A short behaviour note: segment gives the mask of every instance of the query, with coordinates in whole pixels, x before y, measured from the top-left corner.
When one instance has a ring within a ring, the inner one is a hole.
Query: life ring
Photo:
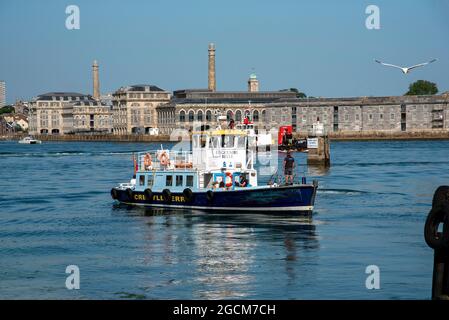
[[[170,203],[172,199],[171,193],[169,189],[164,189],[162,192],[162,196],[164,200],[166,203]]]
[[[228,188],[233,186],[233,176],[231,172],[226,172],[225,175],[225,186]]]
[[[150,154],[151,153],[146,153],[144,157],[144,168],[146,169],[150,169],[152,166],[152,158]]]
[[[167,153],[167,152],[164,151],[160,156],[160,161],[161,165],[166,166],[170,164],[169,157]]]
[[[185,188],[183,191],[183,195],[187,203],[188,202],[192,202],[194,198],[194,195],[191,189],[189,188]]]

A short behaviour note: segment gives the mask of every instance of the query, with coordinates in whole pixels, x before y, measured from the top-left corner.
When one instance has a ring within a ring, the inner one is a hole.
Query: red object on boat
[[[287,134],[292,134],[293,130],[291,125],[289,126],[282,126],[279,128],[278,135],[278,145],[282,145],[283,143],[283,137]]]

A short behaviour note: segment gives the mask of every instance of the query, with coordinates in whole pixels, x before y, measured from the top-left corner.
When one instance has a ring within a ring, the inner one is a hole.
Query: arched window
[[[227,113],[227,121],[229,121],[233,118],[233,114],[232,110],[228,110]]]
[[[259,111],[255,110],[253,113],[253,122],[259,122]]]
[[[203,120],[203,113],[200,109],[197,113],[197,120],[200,122],[204,121]]]
[[[237,122],[241,122],[242,120],[242,114],[240,110],[237,110],[235,114],[235,121]]]
[[[181,112],[180,110],[179,117],[179,122],[183,122],[181,123],[185,122],[185,112],[183,109]]]
[[[193,122],[194,120],[194,112],[195,111],[191,110],[189,112],[189,122]]]
[[[211,120],[212,122],[212,112],[209,110],[207,110],[206,113],[206,121],[210,122]]]
[[[267,116],[266,110],[263,110],[262,113],[262,121],[266,123],[268,121]]]

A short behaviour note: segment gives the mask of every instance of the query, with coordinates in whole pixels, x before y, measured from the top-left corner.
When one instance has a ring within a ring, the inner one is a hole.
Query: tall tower
[[[0,108],[4,107],[6,104],[6,85],[5,81],[1,81],[0,79]]]
[[[252,73],[248,81],[248,91],[251,92],[258,92],[259,90],[259,82],[255,73]]]
[[[96,60],[95,59],[92,66],[93,78],[93,98],[96,100],[100,100],[100,96],[99,77],[99,68],[98,64]]]
[[[212,43],[209,44],[208,53],[208,89],[212,91],[216,91],[216,85],[215,64],[215,45]]]

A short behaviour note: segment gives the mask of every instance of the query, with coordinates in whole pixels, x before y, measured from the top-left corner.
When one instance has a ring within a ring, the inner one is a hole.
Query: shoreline
[[[397,132],[393,133],[389,132],[377,132],[355,133],[351,132],[343,133],[330,133],[328,136],[330,141],[381,141],[394,140],[398,141],[429,140],[449,140],[449,131],[440,131],[438,132]],[[156,136],[144,135],[63,135],[59,136],[55,135],[35,135],[34,138],[44,141],[77,142],[175,142],[180,140],[171,141],[169,135],[160,135]],[[0,136],[0,141],[6,141],[10,140],[17,141],[28,135],[20,134],[12,136]],[[298,138],[305,138],[308,136],[298,133],[294,136]]]

